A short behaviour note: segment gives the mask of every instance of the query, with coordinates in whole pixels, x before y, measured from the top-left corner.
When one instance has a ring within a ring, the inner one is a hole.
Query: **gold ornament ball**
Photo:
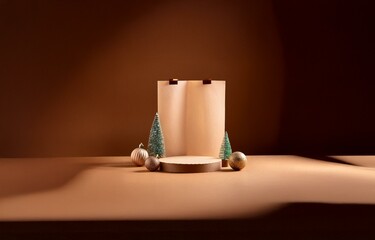
[[[160,162],[158,158],[156,157],[151,156],[147,158],[145,162],[145,167],[150,171],[154,171],[158,170],[159,166],[160,166]]]
[[[246,166],[247,160],[247,159],[244,153],[240,152],[236,151],[238,152],[233,152],[230,156],[228,162],[229,160],[229,164],[232,169],[238,171],[242,169]]]
[[[131,159],[134,164],[138,166],[143,166],[145,163],[146,158],[149,156],[147,150],[146,151],[143,147],[143,144],[141,143],[138,148],[134,149],[131,154]]]

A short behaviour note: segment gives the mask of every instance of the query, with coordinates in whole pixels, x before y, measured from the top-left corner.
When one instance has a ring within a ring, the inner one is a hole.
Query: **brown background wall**
[[[374,26],[375,16],[372,12],[375,6],[375,2],[367,0],[353,1],[332,0],[326,1],[289,1],[275,0],[273,3],[283,45],[285,72],[283,84],[284,89],[279,138],[280,151],[288,153],[293,152],[315,154],[375,154],[375,107],[374,82],[375,30]]]
[[[0,156],[59,156],[126,155],[141,142],[146,143],[153,116],[156,111],[156,80],[169,78],[190,79],[210,78],[227,80],[226,126],[234,150],[241,150],[248,154],[263,154],[300,152],[357,154],[375,152],[373,137],[375,133],[371,85],[373,58],[370,1],[347,3],[340,1],[314,1],[301,3],[297,1],[194,0],[122,1],[15,1],[1,0],[0,5],[0,115]]]

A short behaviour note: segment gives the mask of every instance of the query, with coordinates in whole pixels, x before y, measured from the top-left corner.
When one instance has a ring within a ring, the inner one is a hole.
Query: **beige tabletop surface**
[[[249,156],[246,168],[238,172],[225,168],[218,172],[178,174],[158,172],[150,172],[144,167],[134,167],[129,157],[87,157],[65,158],[0,158],[0,221],[79,220],[131,220],[222,219],[256,216],[270,212],[288,203],[310,202],[333,203],[375,204],[375,156],[334,156],[335,159],[353,164],[354,165],[322,161],[310,158],[290,155],[280,156]]]

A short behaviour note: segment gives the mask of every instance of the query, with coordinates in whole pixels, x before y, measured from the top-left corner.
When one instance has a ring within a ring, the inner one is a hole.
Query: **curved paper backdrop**
[[[177,85],[169,85],[169,81],[158,81],[158,111],[163,131],[167,156],[192,155],[218,157],[225,129],[225,81],[212,81],[211,84],[203,84],[202,81],[192,81],[179,81]]]

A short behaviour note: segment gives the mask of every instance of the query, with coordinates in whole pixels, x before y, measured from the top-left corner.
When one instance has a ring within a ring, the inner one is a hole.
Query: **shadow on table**
[[[39,222],[0,222],[0,236],[2,240],[23,238],[32,239],[54,239],[58,237],[65,239],[190,239],[267,239],[375,239],[375,233],[372,228],[375,220],[375,205],[339,204],[307,203],[295,203],[285,205],[277,210],[262,216],[238,219],[214,220],[144,221],[61,221]]]
[[[130,162],[125,162],[123,163],[110,163],[104,164],[101,166],[106,167],[111,167],[126,168],[137,168],[139,167],[134,164]]]
[[[52,189],[58,188],[64,185],[73,179],[83,171],[97,166],[106,167],[124,167],[122,168],[134,167],[133,163],[117,161],[108,163],[101,161],[96,161],[91,158],[86,159],[84,158],[65,158],[58,159],[42,158],[31,158],[27,159],[3,159],[0,163],[0,198],[5,197]]]
[[[297,156],[298,156],[315,160],[323,161],[328,162],[343,164],[354,166],[359,166],[357,165],[343,160],[330,156],[319,155],[307,154],[297,154]]]

